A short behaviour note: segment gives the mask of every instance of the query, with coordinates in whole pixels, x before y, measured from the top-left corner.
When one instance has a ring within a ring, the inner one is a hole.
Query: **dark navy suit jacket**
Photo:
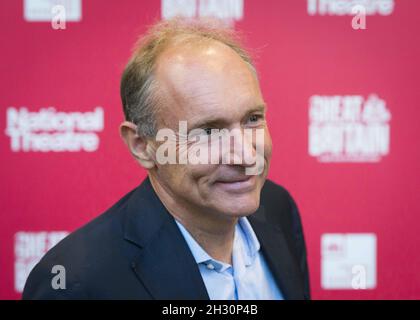
[[[126,195],[104,213],[67,237],[50,250],[32,270],[27,280],[23,294],[23,299],[210,299],[196,263],[174,219],[168,212],[154,191],[147,177],[141,185]],[[276,281],[286,299],[310,299],[309,278],[304,238],[299,213],[294,201],[285,189],[267,180],[262,190],[259,209],[248,218],[261,244],[261,248]],[[62,265],[65,269],[65,280],[66,289],[53,289],[51,282],[55,275],[51,272],[54,265]]]

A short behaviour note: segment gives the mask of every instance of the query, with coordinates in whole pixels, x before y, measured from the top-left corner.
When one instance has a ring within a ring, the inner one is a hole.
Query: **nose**
[[[224,163],[231,165],[240,165],[244,167],[250,167],[255,166],[256,162],[256,153],[254,134],[254,130],[250,129],[236,128],[230,131],[229,137],[229,143],[222,143],[222,147],[228,146],[228,150],[222,150],[222,154],[224,158]]]

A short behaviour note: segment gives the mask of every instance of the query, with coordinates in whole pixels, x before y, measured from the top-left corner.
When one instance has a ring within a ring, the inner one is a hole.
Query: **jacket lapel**
[[[164,300],[169,299],[197,299],[208,300],[209,296],[196,263],[189,248],[177,226],[173,218],[167,211],[157,196],[147,178],[138,188],[128,202],[124,226],[124,237],[135,249],[130,253],[131,266],[137,277],[154,299]],[[303,285],[298,265],[287,244],[283,230],[278,226],[266,222],[264,205],[261,205],[257,212],[248,218],[261,244],[262,252],[285,299],[303,299]]]
[[[260,206],[256,213],[249,217],[249,220],[260,242],[261,246],[262,252],[279,287],[285,299],[290,299],[295,300],[300,299],[304,299],[302,277],[300,273],[298,265],[288,246],[283,230],[279,227],[268,223],[265,220],[265,210],[263,206]]]
[[[138,278],[153,298],[161,300],[170,299],[209,299],[208,294],[197,265],[186,243],[173,218],[167,211],[155,193],[148,178],[147,178],[137,190],[129,202],[127,208],[127,214],[124,229],[125,239],[136,246],[140,250],[134,250],[131,259],[132,268]]]

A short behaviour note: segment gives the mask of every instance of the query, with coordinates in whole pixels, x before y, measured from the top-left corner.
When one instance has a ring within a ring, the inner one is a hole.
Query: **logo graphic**
[[[15,234],[15,287],[15,291],[19,293],[23,291],[24,285],[29,274],[33,267],[37,264],[44,254],[66,236],[68,235],[68,231],[62,231],[24,232],[22,231]]]
[[[384,16],[392,14],[394,10],[395,4],[395,0],[307,0],[307,13],[312,16],[317,15],[325,16],[324,15],[334,16],[355,15],[353,8],[357,8],[364,7],[366,15],[374,15],[378,14]]]
[[[321,240],[321,285],[323,289],[372,289],[376,287],[376,251],[377,244],[376,235],[372,233],[349,234],[323,234]]]
[[[44,108],[37,112],[30,112],[24,107],[17,109],[10,106],[7,110],[7,124],[6,133],[10,138],[10,147],[13,152],[18,152],[22,151],[27,152],[65,152],[67,151],[72,152],[81,151],[92,152],[97,150],[99,146],[99,138],[96,132],[102,131],[104,126],[104,110],[100,107],[96,107],[93,112],[57,112],[54,107]]]
[[[356,95],[352,96],[312,96],[309,101],[309,138],[308,149],[309,155],[315,157],[321,162],[379,162],[381,158],[389,153],[390,143],[390,126],[391,114],[386,105],[384,100],[380,99],[377,95],[373,94],[366,100],[361,96]]]
[[[189,18],[199,18],[208,17],[221,19],[230,25],[237,21],[241,20],[243,16],[244,5],[243,0],[162,0],[161,5],[161,13],[163,19],[169,19],[178,16]]]
[[[81,0],[24,0],[23,8],[24,10],[24,19],[29,22],[52,22],[54,23],[58,20],[63,21],[63,17],[67,21],[76,22],[81,21],[82,17],[82,5]]]

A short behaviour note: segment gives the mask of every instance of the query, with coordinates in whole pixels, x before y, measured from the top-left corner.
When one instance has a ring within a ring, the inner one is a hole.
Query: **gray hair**
[[[154,69],[159,55],[171,44],[175,43],[187,44],[212,40],[220,42],[228,46],[235,51],[250,68],[257,77],[257,73],[254,64],[250,55],[240,44],[238,32],[227,28],[215,20],[196,20],[177,18],[159,22],[152,26],[145,35],[140,38],[136,44],[133,54],[123,72],[120,87],[120,91],[125,119],[137,125],[137,130],[139,135],[145,137],[154,137],[157,132],[156,116],[159,104],[159,97],[157,93],[157,82],[154,76]]]

